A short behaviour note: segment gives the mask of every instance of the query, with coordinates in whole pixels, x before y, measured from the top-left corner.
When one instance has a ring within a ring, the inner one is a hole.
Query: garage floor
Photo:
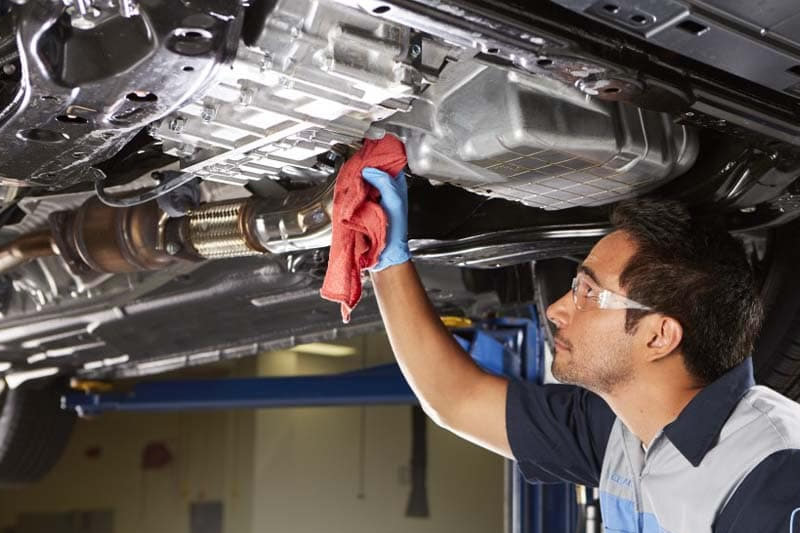
[[[171,533],[325,532],[359,533],[424,532],[500,532],[503,527],[503,460],[450,434],[428,421],[428,465],[427,488],[430,517],[414,518],[405,516],[410,492],[411,406],[387,407],[303,408],[152,414],[116,413],[79,421],[63,460],[43,482],[27,488],[0,491],[0,531],[7,533],[139,533],[143,531]],[[346,371],[392,361],[387,341],[382,334],[350,340],[357,353],[343,358],[282,351],[181,373],[187,377],[314,374]]]

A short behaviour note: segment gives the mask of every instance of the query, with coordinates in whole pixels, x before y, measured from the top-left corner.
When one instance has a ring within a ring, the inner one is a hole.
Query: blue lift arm
[[[321,406],[418,404],[417,400],[395,363],[340,374],[288,377],[273,377],[167,380],[137,383],[130,392],[72,393],[62,396],[62,408],[74,410],[81,416],[96,415],[109,411],[161,411],[215,409]],[[503,319],[492,323],[493,329],[464,328],[453,331],[456,339],[482,368],[489,372],[500,375],[517,375],[520,367],[520,353],[526,351],[526,339],[536,339],[537,335],[527,336],[520,333],[520,327],[526,328],[526,322],[518,319]]]
[[[214,409],[322,406],[415,404],[419,403],[395,363],[341,374],[291,377],[272,377],[158,381],[137,383],[130,392],[93,394],[71,393],[62,398],[62,408],[76,411],[81,415],[95,415],[108,411],[161,411]]]

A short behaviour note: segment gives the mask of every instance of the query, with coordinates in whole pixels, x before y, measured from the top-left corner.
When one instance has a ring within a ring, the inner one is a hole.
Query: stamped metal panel
[[[411,170],[425,177],[459,185],[475,193],[515,200],[530,206],[552,209],[606,204],[647,191],[689,169],[697,157],[697,137],[691,127],[675,124],[667,114],[643,110],[627,104],[595,98],[558,82],[540,77],[528,76],[472,60],[448,66],[439,82],[425,93],[425,99],[416,102],[411,112],[390,117],[379,126],[404,138]]]
[[[665,48],[766,87],[800,98],[800,21],[797,2],[793,0],[759,1],[731,0],[554,0],[557,4],[599,20]]]
[[[237,46],[243,11],[241,5],[210,0],[188,3],[154,1],[142,4],[138,16],[124,17],[114,9],[97,10],[99,18],[89,27],[71,25],[61,2],[33,0],[19,7],[17,18],[17,46],[19,53],[21,80],[16,95],[0,112],[0,144],[15,157],[0,159],[0,183],[31,184],[60,188],[96,177],[90,166],[112,156],[143,127],[176,109],[205,88],[221,66],[232,58]]]
[[[310,170],[317,155],[329,150],[337,143],[348,144],[359,142],[372,121],[385,118],[399,109],[406,109],[411,96],[418,92],[422,77],[409,60],[410,29],[337,4],[307,0],[278,1],[252,46],[241,48],[231,68],[223,72],[215,85],[204,96],[161,121],[154,129],[154,134],[164,141],[165,152],[183,158],[183,168],[209,180],[241,184],[267,177],[277,177],[288,168]]]

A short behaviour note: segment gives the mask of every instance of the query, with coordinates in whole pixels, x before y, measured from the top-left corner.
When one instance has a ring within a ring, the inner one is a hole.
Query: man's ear
[[[648,361],[655,361],[664,357],[670,354],[678,348],[681,343],[683,336],[683,330],[681,324],[673,318],[663,315],[657,314],[651,316],[648,322],[647,335]]]

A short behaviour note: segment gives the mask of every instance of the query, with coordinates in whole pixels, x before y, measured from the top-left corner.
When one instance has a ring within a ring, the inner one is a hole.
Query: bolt
[[[417,44],[413,44],[410,48],[410,55],[412,58],[416,58],[420,56],[422,51],[421,45]]]
[[[332,55],[326,54],[320,59],[320,70],[327,72],[333,70],[335,65],[335,61]]]
[[[244,106],[248,106],[252,103],[255,91],[251,88],[243,87],[241,90],[239,97],[239,103]]]
[[[2,72],[6,75],[10,76],[14,74],[17,70],[16,66],[12,63],[5,63],[2,68]]]
[[[205,105],[201,113],[201,118],[204,123],[209,123],[215,119],[217,110],[215,106],[209,105]]]
[[[301,31],[299,27],[293,26],[290,30],[290,34],[293,38],[297,38],[301,35]]]
[[[134,16],[139,14],[139,8],[136,2],[132,0],[119,0],[119,11],[121,16],[125,18],[130,18]]]
[[[181,248],[181,247],[178,243],[174,242],[170,242],[166,244],[166,250],[167,254],[171,255],[175,255],[180,252]]]
[[[71,18],[70,22],[71,26],[77,29],[82,30],[89,30],[95,28],[95,23],[76,12]]]
[[[260,66],[260,71],[263,72],[269,70],[271,70],[273,66],[273,63],[271,55],[267,52],[262,60]]]
[[[685,112],[684,115],[685,117],[690,118],[695,116],[695,113],[690,111],[689,112]]]
[[[186,119],[180,116],[171,119],[168,125],[169,130],[173,131],[179,134],[183,131],[186,123]]]
[[[740,209],[740,212],[745,213],[752,213],[756,211],[756,208],[754,207],[746,207]]]
[[[177,151],[179,156],[187,158],[192,156],[195,151],[195,147],[190,144],[182,143],[177,147]]]

